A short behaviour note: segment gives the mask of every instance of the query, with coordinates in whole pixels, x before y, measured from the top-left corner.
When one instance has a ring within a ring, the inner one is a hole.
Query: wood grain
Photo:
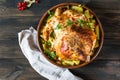
[[[97,80],[95,79],[100,80],[119,80],[120,76],[120,67],[119,69],[120,65],[120,62],[118,61],[100,60],[96,60],[98,61],[93,61],[92,63],[85,67],[78,69],[74,69],[70,70],[73,74],[77,76],[82,77],[86,80]],[[0,74],[0,79],[3,80],[46,80],[46,79],[39,75],[32,69],[27,60],[23,59],[0,59],[0,72],[3,72],[1,73]]]
[[[57,1],[53,0],[40,0],[40,4],[36,5],[34,3],[33,7],[30,8],[30,9],[23,11],[18,11],[17,8],[17,2],[21,1],[19,0],[20,1],[16,0],[13,1],[9,0],[0,0],[0,11],[1,9],[0,14],[0,16],[40,16],[51,7],[57,4],[64,2],[74,2],[83,3],[81,4],[88,2],[86,1],[90,2],[86,5],[92,9],[95,9],[93,10],[97,13],[104,13],[102,12],[106,11],[114,13],[114,9],[117,13],[120,13],[120,11],[118,11],[120,8],[119,3],[120,5],[120,1],[118,0],[108,0],[110,1],[106,0],[102,1],[98,0],[55,0]],[[105,7],[105,4],[109,4],[107,5]],[[96,10],[98,11],[100,12],[96,12]]]
[[[18,11],[17,8],[17,2],[21,1],[23,0],[0,0],[0,80],[48,80],[41,76],[36,72],[32,69],[29,63],[22,53],[18,44],[18,39],[17,34],[22,30],[27,29],[31,26],[33,26],[35,28],[37,27],[39,20],[45,11],[51,7],[59,3],[66,2],[72,2],[87,3],[81,0],[40,0],[40,4],[36,5],[35,4],[30,8],[24,11]],[[104,31],[105,35],[104,43],[103,47],[98,56],[93,62],[86,66],[81,68],[77,69],[70,70],[72,73],[78,76],[82,77],[86,80],[119,80],[120,78],[120,0],[87,0],[90,2],[86,5],[94,11],[99,18],[103,26]]]
[[[59,3],[66,2],[74,2],[85,3],[90,0],[64,0],[66,1],[62,0],[55,0],[57,1],[53,0],[40,0],[40,4],[36,5],[35,4],[31,6],[34,6],[32,7],[28,10],[22,11],[18,11],[17,8],[17,2],[21,1],[19,0],[20,1],[16,0],[13,1],[9,0],[0,0],[0,8],[1,12],[0,10],[0,16],[38,16],[43,14],[46,10],[55,5]]]
[[[0,76],[0,80],[46,80],[46,79],[39,75],[37,75],[39,74],[35,72],[31,67],[26,59],[0,59],[0,73],[1,71]]]
[[[75,69],[70,71],[74,73],[73,74],[77,75],[78,76],[82,77],[86,80],[119,80],[120,78],[120,61],[110,61],[104,60],[106,61],[102,60],[97,60],[99,61],[94,61],[90,64],[87,66],[80,69]],[[93,66],[94,64],[94,68]]]

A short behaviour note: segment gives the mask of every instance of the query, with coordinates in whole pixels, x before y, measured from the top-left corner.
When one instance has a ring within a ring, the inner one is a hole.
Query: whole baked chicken
[[[56,36],[56,37],[52,42],[52,49],[54,49],[56,53],[59,57],[60,58],[63,60],[74,60],[87,61],[89,56],[91,55],[96,42],[96,36],[94,31],[86,26],[80,27],[77,23],[76,25],[77,20],[87,21],[87,19],[84,14],[75,12],[71,10],[67,10],[63,12],[62,13],[60,8],[57,8],[55,14],[52,18],[48,20],[43,31],[44,38],[46,41],[50,38],[49,37],[53,31],[54,31],[54,32]],[[67,24],[69,20],[69,24],[71,23],[72,25],[66,25],[66,22]],[[57,25],[57,29],[56,27]],[[75,24],[72,24],[73,23]]]

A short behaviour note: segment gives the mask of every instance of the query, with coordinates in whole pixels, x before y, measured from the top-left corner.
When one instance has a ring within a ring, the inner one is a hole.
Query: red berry
[[[27,3],[29,2],[24,2],[25,5],[29,4]]]
[[[26,9],[27,7],[28,2],[20,2],[17,4],[18,10],[20,10],[21,11]]]
[[[21,7],[22,5],[22,3],[20,1],[17,6],[17,7]]]
[[[21,9],[23,8],[18,8],[19,11],[23,10]]]
[[[24,6],[24,9],[28,8],[26,7],[28,6]]]
[[[36,1],[36,5],[37,4],[40,2]]]
[[[20,7],[17,9],[21,11],[26,9],[26,7],[22,6],[24,7]]]
[[[38,4],[39,2],[39,0],[36,0],[35,3]]]
[[[22,2],[22,6],[25,6],[25,4],[26,3]]]
[[[22,7],[21,6],[21,10],[24,10],[26,8]]]

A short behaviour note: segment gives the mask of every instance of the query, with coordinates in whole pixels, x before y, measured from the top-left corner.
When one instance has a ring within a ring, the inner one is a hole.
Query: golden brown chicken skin
[[[68,59],[73,60],[80,60],[85,61],[87,56],[90,55],[91,51],[92,53],[92,48],[94,44],[94,42],[96,39],[96,37],[94,31],[88,28],[81,28],[73,25],[73,26],[66,30],[68,34],[67,34],[63,36],[61,41],[57,43],[59,44],[57,45],[56,49],[56,53],[60,56],[59,57],[64,60]]]

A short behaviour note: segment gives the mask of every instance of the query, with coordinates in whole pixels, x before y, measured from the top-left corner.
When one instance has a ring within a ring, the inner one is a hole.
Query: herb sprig
[[[50,59],[54,60],[58,57],[57,56],[55,52],[50,52],[50,50],[48,49],[46,49],[45,52],[48,56],[49,58],[50,56]]]
[[[48,19],[49,19],[54,16],[54,11],[52,11],[48,10],[48,15],[49,13]]]
[[[73,25],[75,23],[73,21],[69,20],[67,20],[67,26]]]
[[[61,24],[59,24],[53,29],[56,30],[61,29],[62,28]]]

